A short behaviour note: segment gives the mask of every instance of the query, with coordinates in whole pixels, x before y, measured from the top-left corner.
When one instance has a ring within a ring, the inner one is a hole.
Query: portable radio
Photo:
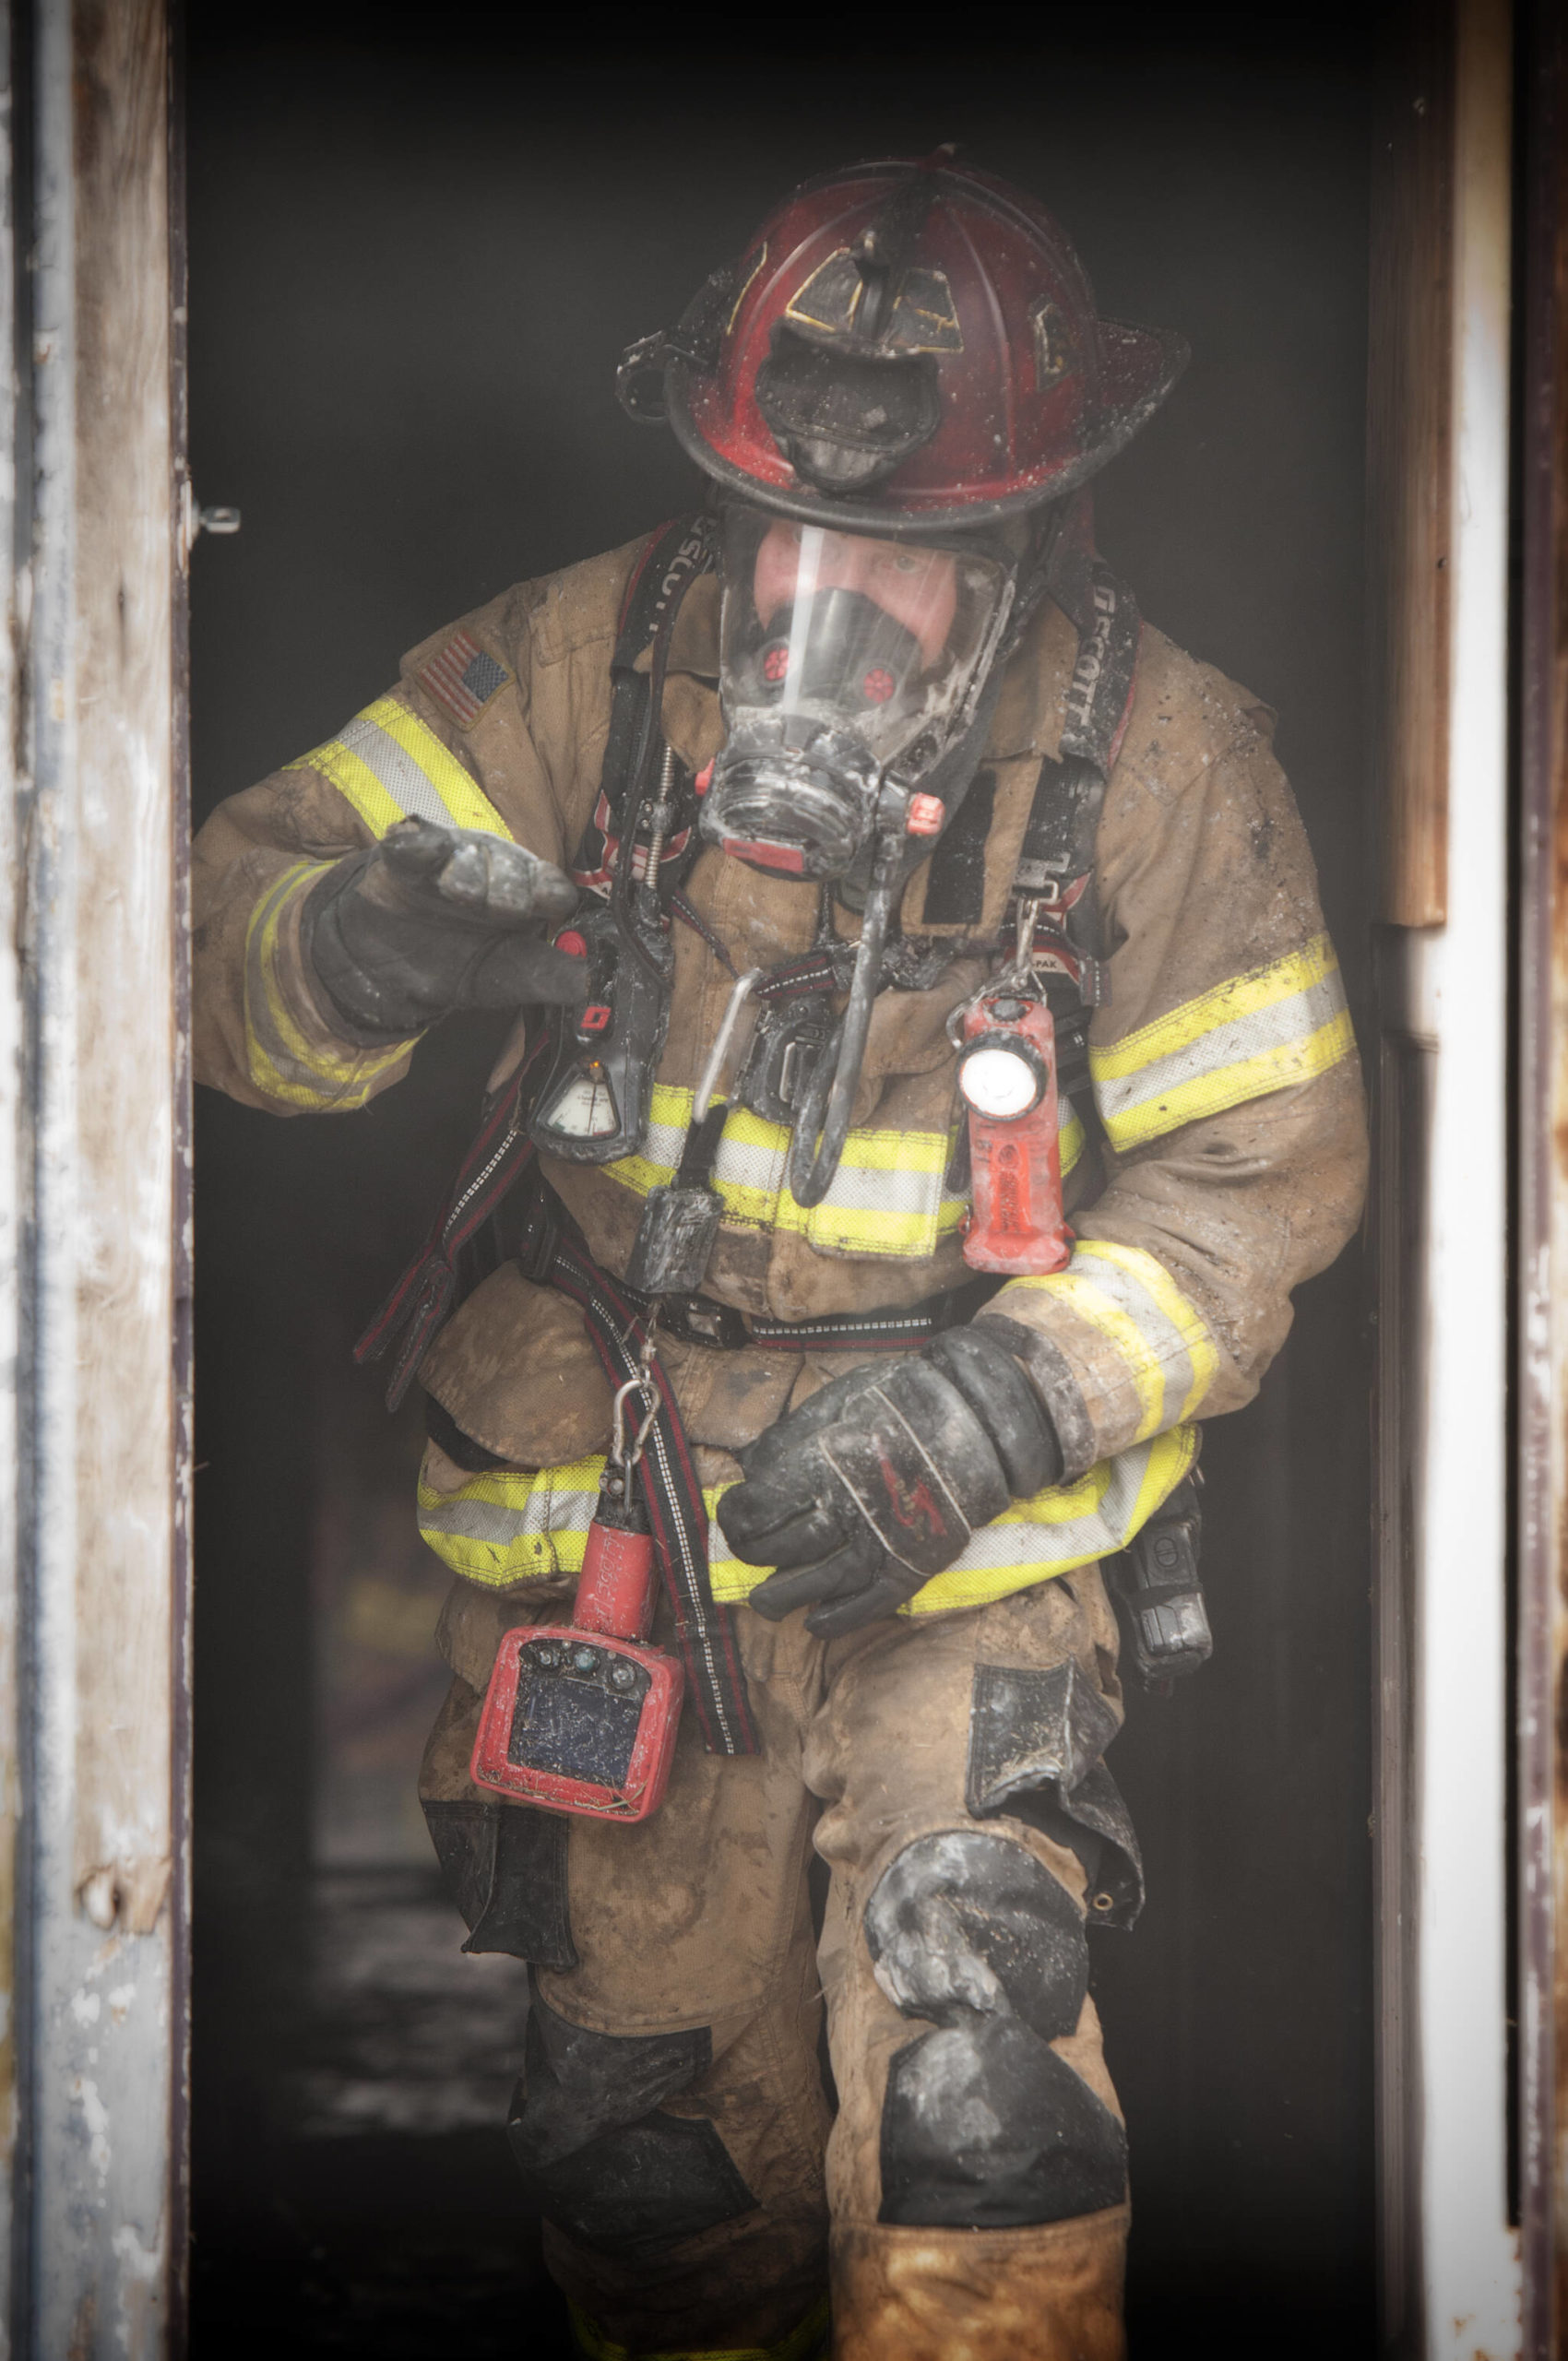
[[[963,1244],[964,1262],[976,1270],[1016,1275],[1042,1275],[1063,1269],[1071,1258],[1072,1237],[1063,1216],[1058,1129],[1059,1112],[1054,1025],[1049,1006],[1005,979],[994,992],[980,997],[966,1012],[959,1046],[958,1088],[968,1109],[973,1209]]]
[[[475,1785],[546,1809],[630,1822],[646,1820],[659,1807],[668,1784],[683,1697],[684,1671],[674,1655],[646,1643],[652,1619],[656,1582],[653,1545],[645,1513],[635,1498],[636,1458],[612,1447],[591,1523],[570,1626],[521,1626],[504,1635],[490,1680],[470,1765]]]
[[[570,1162],[602,1163],[636,1152],[646,1136],[653,1080],[668,1030],[673,957],[667,937],[656,928],[627,922],[636,940],[629,942],[613,909],[600,908],[556,936],[556,947],[589,961],[588,1003],[575,1017],[563,1017],[554,1063],[541,1088],[529,1126],[536,1146]]]

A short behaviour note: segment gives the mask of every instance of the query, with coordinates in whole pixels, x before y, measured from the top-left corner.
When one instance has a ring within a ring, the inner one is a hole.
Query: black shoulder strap
[[[1061,586],[1060,602],[1079,629],[1078,653],[1069,687],[1059,757],[1043,759],[1014,882],[1020,898],[1036,898],[1059,914],[1057,928],[1082,962],[1082,996],[1092,1004],[1103,995],[1102,943],[1094,872],[1096,839],[1109,776],[1131,712],[1142,625],[1135,599],[1102,561],[1091,554],[1076,559]]]
[[[630,579],[623,601],[612,662],[611,718],[595,810],[582,836],[570,869],[575,882],[584,890],[607,894],[612,880],[627,785],[643,740],[648,700],[647,676],[635,670],[637,659],[653,641],[662,621],[694,578],[712,569],[715,555],[707,519],[700,515],[675,519],[650,537]],[[666,849],[674,856],[682,848],[672,838]]]
[[[498,1096],[416,1256],[354,1347],[361,1364],[394,1355],[387,1406],[400,1404],[435,1335],[462,1294],[462,1257],[508,1198],[526,1183],[524,1215],[513,1244],[529,1279],[563,1290],[578,1307],[590,1342],[612,1386],[636,1375],[647,1334],[640,1311],[593,1260],[583,1239],[540,1175],[526,1122],[529,1079],[527,1065]],[[644,1465],[644,1484],[659,1561],[707,1751],[732,1756],[757,1752],[759,1746],[732,1612],[713,1596],[703,1494],[671,1385],[654,1360],[660,1404]]]

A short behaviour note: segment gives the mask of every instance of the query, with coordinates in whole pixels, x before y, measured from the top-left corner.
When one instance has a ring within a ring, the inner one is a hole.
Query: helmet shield
[[[709,278],[674,329],[642,340],[624,357],[621,397],[635,417],[667,419],[692,458],[728,492],[802,519],[891,536],[962,530],[1067,497],[1127,444],[1166,397],[1188,357],[1181,336],[1101,317],[1080,262],[1059,223],[1026,193],[938,152],[928,159],[868,160],[806,184],[769,214],[742,255]]]
[[[703,835],[758,866],[812,877],[841,878],[869,838],[884,778],[914,789],[932,773],[968,720],[1011,605],[1016,569],[1004,555],[952,540],[892,540],[798,522],[737,504],[724,514],[719,692],[727,733],[704,807]]]

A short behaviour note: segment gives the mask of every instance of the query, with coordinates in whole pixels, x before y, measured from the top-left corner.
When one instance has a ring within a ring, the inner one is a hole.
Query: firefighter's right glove
[[[506,838],[406,818],[374,847],[336,862],[312,890],[302,914],[302,941],[307,960],[344,1038],[366,1046],[409,1038],[452,1011],[468,1008],[515,1010],[528,1003],[577,1004],[585,998],[588,963],[557,952],[540,939],[541,931],[570,915],[578,896],[563,872]]]
[[[1001,1345],[974,1330],[960,1328],[940,1334],[917,1355],[862,1367],[831,1382],[766,1431],[741,1455],[745,1480],[722,1495],[717,1513],[722,1532],[742,1560],[778,1569],[749,1596],[749,1605],[772,1620],[808,1606],[807,1630],[828,1639],[890,1614],[961,1555],[974,1532],[1010,1504],[1060,1480],[1063,1455],[1050,1421],[1021,1367]]]

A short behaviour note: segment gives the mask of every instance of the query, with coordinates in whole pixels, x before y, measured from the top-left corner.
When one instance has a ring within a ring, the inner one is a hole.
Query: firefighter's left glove
[[[1020,1365],[994,1339],[962,1327],[938,1335],[920,1354],[861,1368],[830,1383],[768,1430],[741,1455],[744,1480],[722,1495],[717,1517],[730,1545],[742,1560],[778,1569],[750,1595],[749,1605],[772,1620],[808,1606],[807,1630],[829,1638],[890,1614],[961,1555],[973,1532],[1008,1506],[1061,1479],[1063,1457],[1051,1423]]]
[[[540,938],[541,931],[571,914],[577,893],[563,872],[508,838],[406,818],[374,847],[333,863],[308,896],[300,925],[305,956],[344,1037],[365,1046],[410,1037],[452,1011],[468,1008],[516,1009],[531,1003],[578,1004],[585,996],[587,962],[556,952]]]

